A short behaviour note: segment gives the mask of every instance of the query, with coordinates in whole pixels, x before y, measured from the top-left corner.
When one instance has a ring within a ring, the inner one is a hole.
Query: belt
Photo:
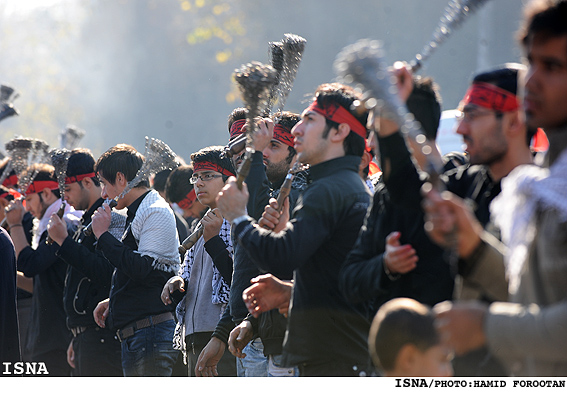
[[[88,329],[88,327],[84,326],[80,326],[78,327],[74,327],[70,329],[72,333],[73,337],[77,337],[78,335],[82,333]]]
[[[121,329],[117,330],[117,336],[120,342],[122,342],[129,337],[133,336],[136,331],[142,329],[168,321],[174,319],[174,315],[170,312],[168,312],[161,314],[157,315],[149,316],[141,320],[135,322]]]

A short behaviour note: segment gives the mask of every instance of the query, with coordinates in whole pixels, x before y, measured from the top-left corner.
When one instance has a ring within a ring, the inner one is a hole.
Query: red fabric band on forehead
[[[194,189],[192,189],[186,196],[185,198],[178,202],[177,203],[178,206],[182,209],[186,210],[191,208],[196,199],[196,194]]]
[[[4,181],[2,185],[6,187],[15,186],[17,185],[17,181],[18,181],[17,175],[14,174],[7,177]]]
[[[18,192],[12,189],[9,189],[8,192],[3,192],[5,193],[0,194],[0,198],[5,198],[9,195],[13,195],[11,196],[15,199],[17,199],[21,197],[21,194]]]
[[[51,190],[56,190],[60,187],[56,181],[52,181],[48,180],[49,181],[36,181],[32,182],[28,188],[25,193],[27,195],[41,192],[43,189],[47,188]]]
[[[232,139],[242,134],[243,133],[242,129],[246,121],[245,119],[242,119],[234,121],[230,128],[229,135],[230,139]]]
[[[503,112],[508,112],[516,110],[520,108],[520,103],[517,97],[509,91],[502,89],[492,84],[483,82],[474,82],[467,91],[460,105],[463,106],[471,104],[496,111]]]
[[[294,145],[294,137],[291,133],[291,130],[277,123],[274,127],[273,134],[273,138],[289,146],[293,147]]]
[[[215,171],[227,176],[234,176],[234,173],[233,173],[226,169],[221,167],[218,165],[214,163],[206,161],[200,161],[202,162],[193,163],[193,165],[194,173],[198,171]]]
[[[359,122],[349,111],[340,105],[334,103],[330,103],[324,108],[318,105],[317,101],[315,99],[312,104],[307,108],[307,111],[312,111],[318,113],[322,115],[327,119],[340,124],[345,123],[349,125],[350,129],[358,135],[365,139],[367,132],[366,127]]]
[[[65,184],[70,184],[81,181],[82,180],[85,178],[93,178],[97,175],[93,172],[90,173],[73,176],[67,177],[65,179]]]

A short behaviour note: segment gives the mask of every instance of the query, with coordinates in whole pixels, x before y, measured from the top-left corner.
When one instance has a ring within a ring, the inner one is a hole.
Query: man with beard
[[[98,327],[93,316],[93,312],[99,302],[107,298],[110,292],[111,280],[114,269],[100,251],[95,250],[95,238],[84,234],[82,229],[91,222],[91,216],[103,203],[101,196],[101,186],[94,170],[95,161],[89,149],[78,148],[73,150],[69,156],[65,182],[65,198],[68,204],[78,210],[84,211],[81,221],[81,225],[74,235],[70,236],[67,232],[65,224],[56,214],[52,215],[47,229],[50,237],[59,245],[57,255],[68,264],[63,301],[67,317],[67,325],[74,336],[68,351],[68,362],[74,369],[73,376],[122,376],[121,355],[120,343],[111,329]],[[119,240],[124,232],[126,215],[112,211],[112,234]]]
[[[13,200],[7,208],[6,217],[16,252],[18,269],[27,277],[33,277],[32,313],[27,340],[32,361],[45,363],[50,376],[69,376],[71,370],[67,362],[66,352],[71,339],[71,335],[65,323],[66,317],[63,304],[63,294],[67,265],[55,255],[60,246],[46,244],[48,223],[50,218],[59,208],[62,202],[59,193],[59,186],[52,166],[45,164],[34,164],[26,170],[32,173],[37,170],[37,175],[24,193],[26,205],[24,210],[21,200]],[[72,234],[79,223],[80,213],[67,204],[64,215],[65,226]],[[29,211],[34,217],[34,226],[31,246],[28,242],[22,223],[25,210]]]
[[[525,86],[524,109],[528,126],[544,128],[550,143],[542,168],[527,165],[519,167],[504,179],[501,195],[494,201],[491,212],[502,233],[502,238],[508,248],[505,252],[505,264],[509,282],[510,303],[496,302],[488,307],[480,303],[466,303],[446,304],[437,308],[438,327],[446,342],[455,348],[456,353],[466,353],[487,344],[491,352],[508,366],[510,375],[537,376],[567,376],[566,346],[567,340],[567,298],[565,294],[567,283],[567,270],[565,241],[567,209],[564,203],[567,197],[565,175],[567,168],[567,117],[564,107],[567,96],[567,1],[537,1],[527,4],[521,39],[529,63]],[[453,196],[430,193],[426,202],[432,238],[441,243],[447,231],[456,232],[460,254],[469,249],[495,249],[460,200]],[[480,262],[490,267],[499,263],[498,253],[493,250],[492,255],[487,250]]]
[[[289,221],[288,203],[284,203],[282,214],[278,214],[275,203],[271,205],[257,225],[246,213],[248,194],[246,184],[240,191],[233,177],[219,194],[217,206],[233,226],[233,237],[262,271],[268,271],[277,277],[293,275],[294,282],[293,299],[284,340],[282,365],[286,367],[299,366],[300,376],[346,376],[367,375],[372,371],[366,341],[370,324],[361,308],[346,301],[338,290],[338,275],[347,253],[356,239],[369,203],[369,191],[358,174],[358,169],[365,147],[367,112],[360,114],[351,109],[354,101],[360,98],[353,89],[341,84],[325,84],[318,87],[314,101],[303,113],[301,119],[291,131],[300,163],[309,164],[310,182],[300,197]],[[267,225],[270,231],[261,228],[259,224]]]
[[[279,356],[281,352],[281,345],[285,331],[285,319],[277,313],[268,313],[260,318],[258,330],[259,337],[251,341],[252,335],[252,322],[257,326],[258,321],[246,319],[247,310],[242,299],[242,291],[250,284],[250,280],[261,273],[242,249],[237,245],[235,249],[234,271],[229,304],[209,344],[200,357],[197,366],[204,369],[212,364],[210,357],[215,353],[224,352],[228,343],[230,349],[229,334],[234,327],[238,325],[230,336],[238,348],[230,351],[237,357],[238,376],[266,376],[272,374],[295,375],[295,369],[277,366],[278,360],[269,362],[269,356]],[[250,194],[247,209],[249,215],[259,220],[270,198],[277,197],[284,179],[296,160],[296,152],[293,146],[292,128],[299,120],[299,115],[289,112],[283,112],[277,122],[267,118],[258,121],[258,130],[254,136],[254,145],[255,149],[249,174],[246,180]],[[290,193],[290,210],[294,207],[300,193],[306,186],[305,171],[295,174]]]

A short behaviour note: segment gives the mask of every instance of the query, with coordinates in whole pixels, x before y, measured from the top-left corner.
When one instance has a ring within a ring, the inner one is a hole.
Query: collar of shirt
[[[309,183],[334,174],[339,170],[345,169],[355,171],[353,172],[358,172],[358,167],[361,161],[361,157],[347,155],[320,163],[309,168]]]
[[[81,218],[81,222],[83,225],[87,225],[91,220],[92,216],[97,209],[103,204],[104,200],[103,198],[99,198],[87,211],[85,211]]]

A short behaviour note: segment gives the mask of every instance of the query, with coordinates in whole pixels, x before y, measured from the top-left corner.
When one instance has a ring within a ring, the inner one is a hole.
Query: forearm
[[[254,264],[263,272],[269,272],[278,277],[285,278],[291,277],[295,269],[303,264],[312,255],[322,242],[328,231],[329,226],[319,220],[304,220],[298,221],[292,220],[286,229],[280,233],[276,234],[268,230],[263,229],[249,221],[243,222],[233,228],[234,236],[247,252]]]
[[[17,287],[26,291],[30,293],[33,293],[33,279],[25,276],[22,272],[18,271],[17,272],[17,279],[16,284],[17,282]]]
[[[23,225],[21,223],[17,224],[13,224],[9,229],[11,238],[14,245],[16,256],[19,256],[20,252],[25,248],[29,246],[25,233]]]
[[[232,280],[233,266],[233,260],[228,250],[226,245],[219,235],[217,235],[208,240],[204,245],[207,252],[211,257],[215,266],[220,273],[224,281],[230,286]]]
[[[91,251],[81,244],[76,243],[71,237],[67,237],[59,249],[56,254],[67,263],[82,273],[104,290],[109,290],[114,267],[108,261],[100,252],[95,251]]]
[[[266,176],[263,160],[262,152],[256,151],[253,156],[253,159],[248,177],[246,179],[249,195],[247,206],[248,215],[257,220],[261,217],[265,207],[269,202],[271,187],[270,189],[270,184]]]
[[[488,234],[482,236],[480,243],[468,257],[459,259],[459,272],[462,276],[465,282],[481,290],[491,301],[507,301],[508,297],[508,282],[506,276],[504,261],[504,246],[496,239]]]
[[[232,319],[230,311],[230,307],[228,304],[212,335],[212,336],[217,338],[226,344],[228,343],[228,339],[231,331],[236,326]]]
[[[380,138],[379,145],[383,171],[384,169],[383,179],[393,202],[397,204],[401,204],[413,208],[419,208],[422,200],[420,191],[423,181],[413,161],[402,134],[398,132],[386,138]]]
[[[112,236],[109,232],[104,232],[98,240],[98,246],[108,261],[116,268],[136,281],[142,281],[146,278],[148,274],[152,272],[154,262],[153,258],[139,254]]]
[[[55,254],[59,246],[55,244],[51,245],[45,245],[45,236],[42,236],[38,247],[35,251],[29,245],[22,249],[17,258],[17,264],[18,270],[22,272],[27,277],[32,277],[43,272],[59,259]]]
[[[539,307],[534,304],[528,306],[511,303],[493,303],[485,319],[484,326],[489,347],[493,353],[502,358],[511,357],[515,358],[529,357],[536,361],[565,361],[565,355],[567,351],[567,300],[544,307]]]

